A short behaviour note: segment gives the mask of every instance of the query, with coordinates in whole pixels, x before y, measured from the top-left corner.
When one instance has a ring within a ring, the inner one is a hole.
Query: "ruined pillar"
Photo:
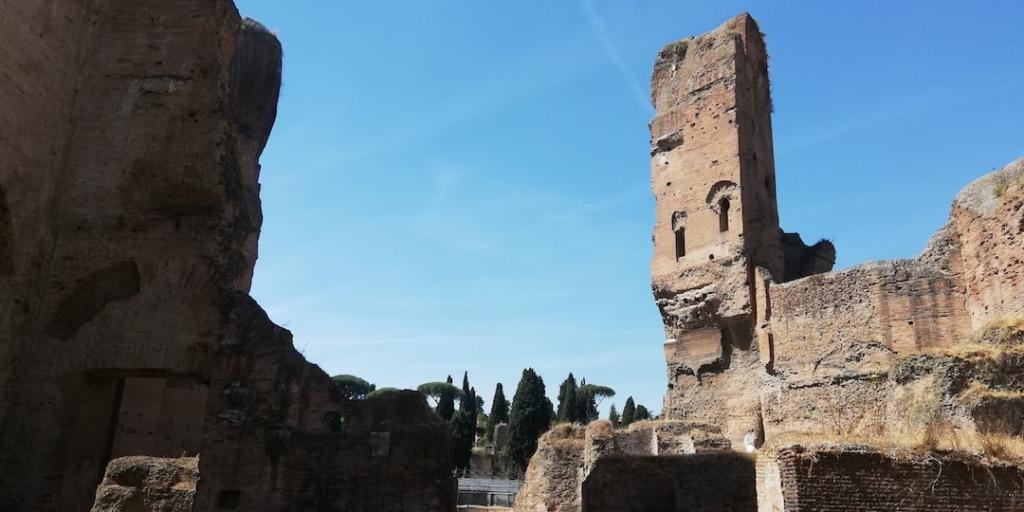
[[[758,430],[758,350],[752,339],[757,307],[752,277],[759,266],[780,277],[784,267],[776,202],[771,125],[771,104],[765,47],[755,20],[743,13],[710,33],[668,44],[658,55],[652,79],[652,97],[656,113],[651,123],[652,187],[657,201],[651,285],[665,325],[669,386],[663,410],[668,418],[697,419],[721,424],[734,443]]]

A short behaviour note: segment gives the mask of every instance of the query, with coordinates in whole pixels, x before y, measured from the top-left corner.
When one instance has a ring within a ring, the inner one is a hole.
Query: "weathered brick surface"
[[[599,420],[585,426],[558,425],[541,437],[536,454],[531,458],[524,485],[516,499],[515,508],[516,512],[579,512],[581,508],[583,483],[595,469],[609,457],[641,461],[680,455],[708,454],[708,458],[687,460],[716,460],[714,455],[729,452],[724,458],[732,461],[729,442],[715,426],[685,421],[643,421],[634,423],[625,429],[613,429],[609,421]],[[679,467],[694,468],[686,462],[651,462],[638,464],[645,469],[639,472],[618,472],[621,482],[616,488],[647,486],[657,487],[673,479],[672,472]],[[678,483],[679,489],[685,488],[688,483]],[[599,478],[605,480],[612,478],[607,474]],[[648,471],[654,480],[648,481]],[[604,507],[594,510],[612,510]]]
[[[658,55],[652,79],[652,96],[656,111],[652,123],[652,189],[657,200],[651,286],[664,323],[668,384],[663,409],[664,417],[717,424],[735,446],[792,433],[886,435],[908,415],[890,404],[912,391],[905,381],[896,382],[890,377],[902,359],[969,342],[973,333],[993,320],[1024,314],[1024,158],[971,184],[956,197],[949,221],[918,258],[870,263],[831,273],[836,248],[826,240],[808,247],[797,234],[780,232],[775,197],[767,66],[763,40],[753,19],[744,14],[705,34],[667,45]],[[988,400],[997,417],[1017,411],[1015,402]],[[960,427],[972,430],[979,415],[956,410]],[[940,398],[953,410],[949,392]]]
[[[756,303],[750,279],[756,267],[764,267],[779,278],[786,272],[777,212],[767,59],[763,41],[756,23],[745,13],[706,34],[667,45],[658,55],[652,78],[652,97],[656,112],[651,124],[652,156],[652,188],[657,200],[651,285],[665,324],[665,355],[668,366],[669,387],[663,409],[667,417],[696,421],[716,420],[735,444],[757,427],[759,404],[756,394],[742,391],[755,384],[760,348],[753,343]]]
[[[197,458],[184,458],[170,459],[137,456],[114,459],[107,466],[103,481],[97,489],[95,502],[90,512],[192,512],[196,485],[199,479],[198,462]]]
[[[691,455],[648,457],[612,456],[600,459],[582,485],[582,512],[674,512],[682,510],[696,510],[730,512],[757,512],[754,462],[752,458],[731,452],[720,452]]]
[[[771,287],[771,327],[775,349],[774,369],[779,373],[813,379],[851,372],[872,372],[886,369],[891,357],[885,354],[912,353],[923,349],[950,346],[969,337],[971,331],[963,290],[950,275],[913,259],[866,264],[841,271],[813,276],[791,283]],[[839,347],[849,350],[860,349],[871,353],[869,357],[856,360],[822,358]]]
[[[966,187],[956,198],[948,229],[955,234],[959,247],[952,256],[963,261],[954,263],[954,270],[961,272],[968,298],[967,306],[970,313],[973,327],[977,330],[992,321],[1024,312],[1024,157],[997,171],[980,178]]]
[[[778,456],[778,461],[786,512],[836,512],[883,511],[904,512],[947,511],[1012,512],[1024,508],[1024,469],[1008,466],[989,466],[944,458],[940,456],[894,459],[870,450],[830,450],[804,451],[798,450],[783,450]]]
[[[5,43],[0,47],[0,275],[0,511],[39,512],[88,510],[111,456],[200,454],[201,479],[195,494],[196,510],[281,511],[338,508],[349,510],[452,510],[455,493],[445,454],[446,428],[427,410],[420,395],[391,402],[346,403],[335,395],[329,376],[295,351],[289,331],[274,325],[248,294],[262,219],[259,196],[259,157],[275,120],[282,59],[281,43],[258,23],[242,20],[231,0],[140,0],[127,2],[11,0],[0,14]],[[352,416],[352,430],[333,432],[338,416]]]

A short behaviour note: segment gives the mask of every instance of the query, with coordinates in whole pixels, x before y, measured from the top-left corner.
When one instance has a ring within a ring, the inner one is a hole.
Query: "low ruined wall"
[[[771,326],[774,348],[773,368],[776,372],[796,378],[811,380],[834,377],[853,372],[868,373],[887,367],[894,353],[908,353],[928,348],[949,346],[970,336],[970,323],[964,304],[964,293],[950,275],[927,264],[910,259],[867,264],[836,272],[812,276],[792,283],[770,287]],[[859,354],[851,360],[847,355],[850,351]]]
[[[757,511],[754,461],[746,456],[729,452],[721,452],[681,456],[651,456],[643,457],[613,456],[600,459],[582,486],[582,512],[675,512],[681,510],[719,510],[735,512],[753,512]]]
[[[456,486],[450,467],[448,426],[430,410],[423,395],[415,391],[398,392],[367,400],[351,401],[340,399],[327,375],[318,367],[305,361],[293,346],[290,332],[273,324],[249,296],[238,293],[222,306],[231,326],[215,359],[218,365],[211,382],[201,464],[202,478],[196,497],[196,510],[230,509],[273,512],[340,509],[356,512],[390,510],[406,512],[455,510]]]
[[[96,491],[96,500],[90,512],[192,512],[194,495],[199,475],[197,458],[168,459],[136,456],[116,459],[108,464],[103,481]]]
[[[516,512],[577,512],[581,511],[583,483],[606,458],[652,459],[656,456],[669,456],[721,453],[730,449],[731,444],[716,427],[704,424],[676,420],[635,422],[625,429],[614,429],[607,420],[599,420],[584,426],[558,425],[542,436],[536,453],[531,459],[524,484],[516,499],[515,508]],[[631,477],[622,481],[632,485],[636,479]],[[656,464],[651,468],[662,468]]]
[[[956,428],[991,430],[991,417],[1006,418],[1021,407],[998,394],[1000,390],[1017,393],[1021,385],[993,378],[993,373],[1016,374],[1020,359],[1014,348],[971,349],[983,328],[995,322],[1015,323],[1024,312],[1024,243],[1024,160],[1019,160],[965,187],[955,200],[949,222],[933,236],[924,252],[917,259],[876,262],[777,285],[763,271],[758,274],[758,316],[770,318],[757,329],[758,345],[766,373],[759,384],[765,433],[769,439],[794,432],[834,435],[887,435],[895,430],[923,429],[913,410],[922,401],[937,400]],[[981,387],[981,398],[970,398],[973,404],[954,397],[970,386]],[[914,382],[932,374],[934,380]]]
[[[1024,502],[1024,469],[1010,466],[992,466],[950,459],[940,456],[925,456],[894,459],[872,450],[840,450],[808,451],[797,448],[780,451],[778,461],[785,512],[838,512],[881,511],[905,512],[944,511],[1018,511]]]
[[[557,425],[539,439],[537,450],[531,459],[525,477],[525,482],[517,496],[514,508],[515,512],[576,512],[580,510],[579,492],[581,476],[584,462],[585,436],[585,428],[565,425]]]

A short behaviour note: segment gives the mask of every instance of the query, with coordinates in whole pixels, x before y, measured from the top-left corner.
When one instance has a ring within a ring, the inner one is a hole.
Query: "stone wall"
[[[918,261],[902,260],[866,264],[841,271],[818,275],[787,284],[771,286],[769,300],[771,305],[770,326],[774,341],[772,368],[777,373],[806,381],[851,375],[875,373],[890,366],[894,354],[948,346],[969,338],[971,332],[963,291],[949,274]],[[851,352],[859,352],[855,360],[847,357]]]
[[[192,512],[196,485],[199,479],[198,459],[192,458],[166,459],[136,456],[115,459],[107,466],[103,481],[96,491],[96,500],[90,512]]]
[[[0,181],[0,425],[10,408],[11,392],[7,385],[12,376],[12,367],[24,345],[28,344],[32,326],[27,318],[29,310],[38,307],[38,293],[26,295],[15,290],[40,290],[43,280],[41,273],[24,270],[39,265],[49,255],[52,248],[48,209],[57,181],[56,169],[62,165],[65,147],[72,129],[72,115],[79,72],[85,60],[82,43],[92,32],[90,21],[91,2],[76,0],[43,2],[27,1],[5,2],[0,18],[0,30],[5,36],[5,43],[0,50],[0,96],[3,100],[0,117],[0,160],[3,164],[3,177]]]
[[[798,234],[779,231],[775,199],[767,61],[763,40],[753,19],[744,14],[705,34],[667,45],[658,55],[652,78],[652,97],[656,111],[652,124],[652,189],[657,200],[651,286],[664,323],[668,386],[662,411],[666,418],[717,424],[736,447],[795,432],[843,435],[853,432],[879,434],[906,411],[893,411],[892,398],[910,392],[912,387],[891,378],[901,359],[966,345],[977,331],[991,322],[1024,314],[1024,206],[1024,159],[972,183],[956,197],[949,220],[918,258],[870,263],[831,273],[836,248],[827,240],[807,246]],[[954,410],[948,389],[936,393]],[[857,414],[842,410],[844,404],[856,404]],[[974,430],[971,420],[957,426]],[[1009,412],[1020,406],[1006,402]]]
[[[759,383],[765,432],[769,439],[796,432],[833,435],[864,434],[884,437],[908,428],[907,398],[938,401],[956,428],[974,432],[990,416],[1010,419],[1021,404],[1003,395],[1024,391],[1024,387],[1012,379],[993,378],[992,371],[1014,376],[1022,363],[1014,344],[995,344],[983,350],[972,348],[980,339],[978,333],[994,321],[1019,319],[1024,312],[1019,291],[1021,285],[1020,262],[1024,261],[1024,210],[1024,159],[973,182],[956,197],[948,224],[935,234],[922,255],[915,259],[875,262],[778,285],[762,274],[763,285],[757,288],[761,316],[769,318],[758,327],[757,335],[765,373]],[[966,400],[955,397],[972,384],[978,396]]]
[[[657,200],[651,285],[665,326],[665,351],[669,384],[662,410],[668,418],[718,423],[735,445],[759,428],[760,403],[756,390],[763,349],[754,342],[754,327],[765,318],[757,316],[759,306],[753,278],[757,268],[764,268],[779,281],[831,270],[835,249],[828,242],[806,247],[797,233],[783,233],[779,226],[776,198],[767,53],[758,26],[751,16],[743,13],[709,33],[668,44],[659,54],[652,75],[652,97],[656,113],[650,125],[652,145],[652,190]]]
[[[734,440],[739,440],[754,426],[759,405],[756,397],[742,391],[758,358],[756,345],[751,344],[754,302],[749,276],[757,263],[783,272],[775,195],[769,107],[766,55],[756,23],[745,13],[706,34],[668,44],[658,54],[651,81],[655,115],[651,122],[651,180],[656,202],[651,286],[665,326],[664,352],[668,368],[668,388],[662,413],[671,418],[698,421],[722,419],[708,407],[728,399],[723,425]]]
[[[1024,469],[1012,466],[994,466],[935,455],[892,458],[870,449],[837,448],[814,450],[795,449],[782,450],[776,458],[781,477],[783,504],[775,503],[773,509],[788,512],[845,512],[886,510],[898,512],[937,511],[1018,511],[1024,502]]]
[[[109,460],[118,455],[160,456],[201,453],[202,478],[195,495],[197,509],[298,510],[345,503],[349,510],[452,510],[456,494],[445,454],[447,430],[427,409],[421,395],[399,397],[400,407],[387,401],[347,402],[338,397],[328,376],[294,350],[290,333],[274,324],[248,295],[261,221],[258,162],[276,115],[283,52],[277,38],[258,23],[242,19],[230,0],[46,1],[12,0],[0,15],[0,27],[9,37],[0,54],[0,201],[0,507],[11,512],[88,511]],[[356,417],[350,430],[336,431],[342,416]]]
[[[959,244],[951,256],[962,260],[953,266],[955,272],[961,273],[968,300],[967,305],[973,329],[979,329],[993,321],[1024,313],[1024,222],[1024,157],[973,182],[961,191],[954,202],[952,214],[947,229]]]
[[[729,451],[731,444],[716,427],[698,423],[679,421],[643,421],[634,423],[624,429],[614,429],[608,421],[598,420],[586,426],[574,425],[557,425],[542,436],[538,444],[538,449],[530,461],[524,485],[517,497],[515,507],[516,512],[580,512],[582,505],[584,483],[595,469],[608,458],[652,459],[656,456],[670,456],[720,453]],[[673,466],[653,462],[644,465],[647,471],[662,481],[672,479]],[[625,485],[638,485],[639,479],[622,477],[631,473],[618,473]],[[604,503],[607,496],[600,498],[599,503]],[[594,510],[612,510],[599,508]]]
[[[754,460],[750,457],[730,452],[720,452],[680,456],[641,457],[613,456],[600,459],[582,485],[582,512],[674,512],[682,510],[709,510],[735,512],[757,512]]]

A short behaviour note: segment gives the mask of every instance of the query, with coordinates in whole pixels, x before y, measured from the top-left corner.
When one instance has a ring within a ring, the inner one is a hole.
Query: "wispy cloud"
[[[652,113],[653,109],[646,89],[636,77],[627,62],[622,56],[617,46],[612,39],[602,17],[597,11],[591,0],[582,0],[582,7],[588,23],[605,53],[615,66],[626,83],[641,109],[646,113]]]
[[[508,245],[514,245],[518,239],[514,233],[502,234],[490,231],[486,235],[473,230],[468,235],[464,223],[476,214],[472,211],[446,211],[445,207],[452,195],[470,173],[457,171],[453,166],[440,166],[431,178],[432,192],[426,199],[423,212],[411,220],[420,235],[439,239],[448,249],[417,260],[415,265],[409,264],[389,268],[385,271],[366,273],[344,283],[325,287],[286,301],[274,304],[266,309],[272,318],[284,318],[302,309],[315,307],[344,295],[356,293],[362,288],[413,273],[445,261],[496,250]],[[533,231],[558,229],[599,213],[617,208],[648,193],[646,182],[639,186],[631,182],[613,194],[584,201],[569,197],[553,197],[535,206],[532,214],[524,211],[518,212],[520,217],[538,219],[530,225]],[[575,204],[571,207],[551,208],[566,204]]]

